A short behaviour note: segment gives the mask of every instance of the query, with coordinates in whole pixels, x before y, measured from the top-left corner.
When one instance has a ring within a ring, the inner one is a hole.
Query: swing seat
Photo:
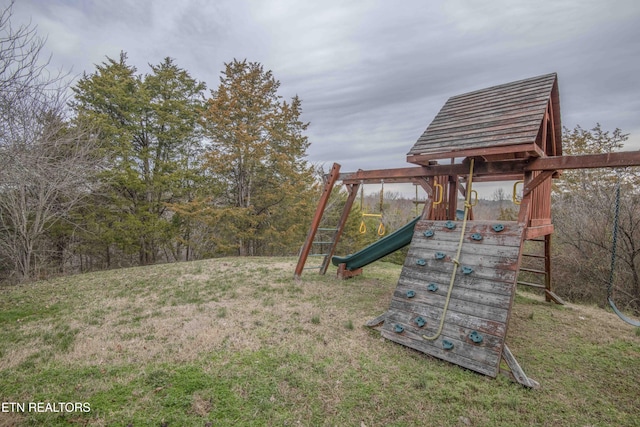
[[[610,306],[619,318],[629,324],[636,327],[640,327],[640,321],[638,321],[631,319],[622,313],[616,306],[614,302],[611,298],[608,298],[608,302]]]

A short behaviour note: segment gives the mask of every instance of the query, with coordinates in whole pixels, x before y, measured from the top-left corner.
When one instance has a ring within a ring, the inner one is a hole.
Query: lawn
[[[527,389],[502,376],[492,379],[385,340],[363,324],[387,310],[401,268],[382,261],[366,268],[363,276],[345,281],[307,271],[300,281],[293,280],[294,258],[227,258],[93,273],[0,289],[0,426],[267,426],[538,426],[640,426],[640,332],[601,308],[576,305],[559,306],[546,303],[538,295],[518,290],[506,341],[527,374],[542,385],[538,390]]]

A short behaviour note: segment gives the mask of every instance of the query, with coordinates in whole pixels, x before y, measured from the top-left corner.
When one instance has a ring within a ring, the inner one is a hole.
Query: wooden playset
[[[562,156],[560,107],[557,75],[553,73],[472,92],[450,98],[408,153],[407,161],[418,166],[340,174],[340,166],[335,164],[327,176],[324,189],[296,267],[295,276],[300,277],[311,253],[329,196],[336,182],[340,181],[346,186],[348,197],[338,225],[332,229],[321,229],[332,234],[321,264],[314,267],[323,275],[332,261],[338,265],[338,276],[347,277],[360,273],[363,266],[408,244],[409,248],[396,289],[387,312],[369,322],[369,326],[379,328],[383,337],[425,353],[492,377],[503,371],[525,387],[538,387],[537,383],[526,376],[505,343],[505,339],[517,283],[543,288],[548,302],[564,303],[553,291],[551,280],[551,235],[554,229],[551,219],[551,180],[565,169],[640,166],[640,151],[597,155]],[[429,196],[421,215],[409,224],[358,253],[344,258],[334,257],[334,253],[354,201],[362,184],[410,182],[421,186]],[[472,183],[482,181],[522,181],[522,196],[517,221],[473,221]],[[518,273],[526,269],[520,264],[525,257],[542,259],[543,268],[525,270],[543,278],[543,284],[518,282]],[[541,253],[524,253],[526,241],[537,242],[526,246],[541,245]],[[459,218],[458,194],[464,198],[462,219]]]

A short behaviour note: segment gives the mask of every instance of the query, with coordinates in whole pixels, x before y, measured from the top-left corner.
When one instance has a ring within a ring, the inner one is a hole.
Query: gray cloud
[[[600,122],[606,130],[618,127],[633,135],[627,147],[640,149],[640,89],[637,76],[640,72],[640,3],[634,0],[598,1],[557,0],[548,2],[508,1],[481,2],[460,0],[436,1],[407,0],[402,2],[329,0],[321,3],[297,0],[261,1],[149,0],[121,1],[20,0],[16,5],[16,17],[37,24],[40,32],[46,35],[57,66],[90,72],[107,56],[117,56],[121,50],[128,52],[130,60],[142,72],[148,71],[147,63],[158,63],[165,55],[176,59],[177,63],[214,89],[224,63],[236,58],[260,62],[281,81],[281,92],[286,98],[298,94],[303,101],[304,119],[311,122],[309,160],[318,163],[341,162],[346,170],[406,166],[405,155],[449,97],[472,90],[555,71],[559,76],[563,124],[571,128],[578,124],[588,128]]]

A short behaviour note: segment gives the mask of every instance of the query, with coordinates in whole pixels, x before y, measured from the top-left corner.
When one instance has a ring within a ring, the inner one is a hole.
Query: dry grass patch
[[[0,344],[0,388],[12,399],[75,399],[91,401],[93,412],[74,421],[88,425],[217,425],[424,425],[634,425],[637,413],[640,336],[609,313],[594,307],[550,305],[534,294],[518,292],[506,341],[527,373],[543,385],[535,393],[503,378],[491,379],[392,343],[363,324],[387,310],[401,268],[381,262],[367,268],[364,275],[345,282],[308,272],[299,280],[292,279],[295,259],[248,258],[215,260],[104,272],[32,285],[29,291],[17,289],[7,291],[1,335],[6,344]],[[31,422],[35,425],[69,425],[70,420],[43,416]],[[69,337],[65,346],[53,344],[56,334]]]

